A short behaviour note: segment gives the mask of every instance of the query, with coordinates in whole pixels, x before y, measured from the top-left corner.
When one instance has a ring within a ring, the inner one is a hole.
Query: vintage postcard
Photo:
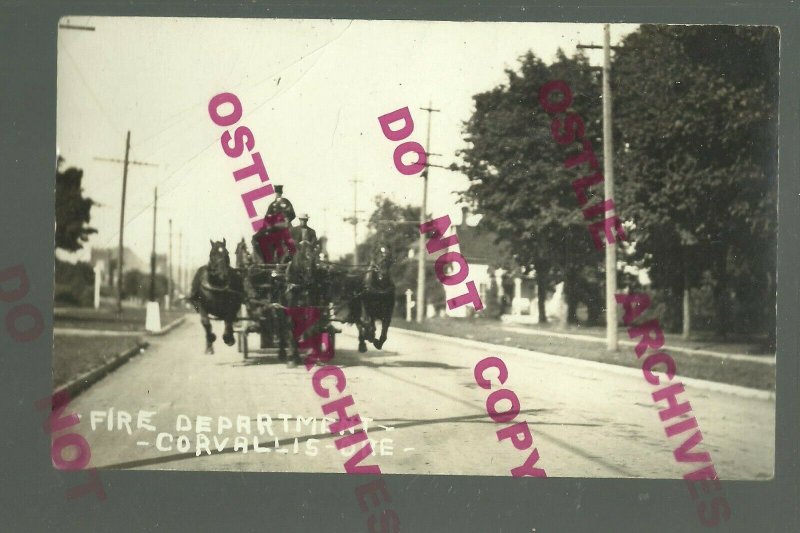
[[[415,474],[713,480],[769,480],[774,474],[778,72],[778,30],[774,27],[346,20],[64,17],[58,28],[56,228],[53,425],[75,436],[53,442],[53,463],[60,468]],[[731,513],[728,503],[707,495],[709,521]]]

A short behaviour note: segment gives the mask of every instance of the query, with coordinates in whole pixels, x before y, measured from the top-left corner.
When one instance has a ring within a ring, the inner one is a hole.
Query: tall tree
[[[65,159],[59,156],[56,177],[56,195],[55,199],[56,227],[55,246],[64,250],[73,252],[81,249],[91,234],[96,233],[96,229],[89,227],[90,211],[95,202],[90,198],[84,197],[81,185],[83,174],[82,170],[71,166],[62,172],[59,168]]]
[[[656,287],[687,296],[690,288],[701,285],[704,271],[712,274],[717,331],[723,335],[731,328],[732,291],[739,302],[749,300],[752,307],[745,313],[763,318],[774,311],[774,276],[775,258],[777,137],[776,133],[778,33],[776,28],[736,26],[646,26],[627,36],[616,55],[612,72],[614,106],[618,209],[626,219],[634,221],[633,239]],[[688,326],[688,305],[683,322]]]
[[[371,231],[364,244],[364,251],[369,254],[361,257],[368,257],[374,248],[381,245],[386,246],[395,259],[406,257],[410,246],[417,242],[419,236],[418,225],[420,208],[408,205],[401,206],[382,196],[377,196],[375,200],[375,208],[368,221],[368,227]]]
[[[600,80],[582,53],[568,59],[559,49],[556,61],[548,66],[531,52],[521,57],[518,70],[507,70],[507,83],[474,96],[475,110],[463,128],[468,147],[458,153],[464,163],[459,167],[471,182],[463,196],[483,215],[482,224],[511,246],[521,266],[534,268],[537,284],[539,322],[546,322],[545,298],[556,282],[563,280],[573,316],[581,269],[588,264],[597,267],[600,257],[594,249],[570,184],[577,176],[564,168],[564,157],[580,148],[577,142],[561,147],[551,139],[551,117],[541,109],[538,99],[540,87],[552,79],[563,79],[571,86],[574,97],[570,110],[584,117],[588,136],[599,136]]]
[[[363,242],[358,245],[359,256],[366,263],[379,246],[386,246],[394,261],[391,272],[395,283],[398,302],[404,305],[404,294],[407,289],[416,290],[417,268],[417,259],[407,257],[410,249],[416,252],[419,235],[418,226],[420,208],[408,205],[401,206],[382,196],[377,196],[375,200],[375,208],[368,221],[369,234]],[[439,301],[443,307],[445,300],[445,294],[434,274],[432,265],[426,265],[426,298],[439,308]],[[344,258],[343,263],[349,263],[352,256]]]

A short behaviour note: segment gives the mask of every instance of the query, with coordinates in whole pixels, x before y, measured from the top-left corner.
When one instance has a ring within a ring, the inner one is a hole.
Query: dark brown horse
[[[316,309],[321,313],[328,311],[322,309],[325,280],[324,272],[318,266],[316,248],[311,242],[304,240],[296,244],[296,250],[286,268],[286,284],[285,299],[287,308],[296,309]],[[323,321],[317,320],[310,328],[303,333],[302,339],[292,336],[292,354],[288,362],[288,366],[295,366],[300,362],[298,344],[303,339],[312,338],[320,333],[320,329],[323,325]]]
[[[322,278],[326,281],[323,287],[324,300],[333,303],[333,314],[336,320],[342,323],[356,325],[359,331],[359,351],[366,352],[366,345],[361,335],[362,327],[361,321],[363,314],[362,299],[365,271],[364,267],[352,267],[348,265],[332,264],[326,264],[324,270],[325,274]]]
[[[212,331],[209,315],[222,319],[225,325],[223,340],[228,347],[235,344],[233,332],[233,322],[236,318],[244,298],[244,290],[241,275],[231,267],[225,239],[221,241],[210,241],[211,247],[208,264],[197,270],[192,282],[190,300],[193,305],[200,315],[202,324],[206,333],[206,354],[214,354],[213,343],[216,339],[216,335]]]
[[[330,264],[327,268],[325,294],[327,300],[333,302],[336,319],[344,323],[353,324],[358,328],[358,350],[362,353],[367,351],[366,341],[371,342],[376,348],[381,349],[387,338],[387,334],[395,304],[395,286],[390,273],[392,262],[389,252],[384,246],[375,251],[369,267]],[[382,328],[380,337],[376,339],[376,320],[380,320]]]
[[[386,247],[381,246],[376,251],[372,258],[369,268],[363,278],[363,290],[361,296],[364,314],[359,331],[359,352],[366,352],[365,340],[372,342],[377,349],[381,349],[387,339],[387,335],[395,305],[395,285],[391,277],[392,258]],[[375,339],[376,329],[375,320],[381,320],[381,333],[379,338]]]

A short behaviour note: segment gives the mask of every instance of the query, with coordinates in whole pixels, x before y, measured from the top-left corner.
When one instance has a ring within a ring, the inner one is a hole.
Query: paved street
[[[676,478],[703,465],[675,463],[672,452],[690,433],[667,439],[650,395],[655,389],[635,372],[570,359],[547,357],[497,347],[494,352],[392,328],[385,350],[358,354],[355,337],[346,333],[338,336],[336,362],[347,376],[345,394],[353,394],[356,406],[349,411],[370,419],[368,429],[377,455],[361,464],[378,463],[384,473],[431,474],[508,475],[529,456],[506,441],[498,443],[495,431],[505,426],[491,421],[483,405],[489,392],[474,384],[473,366],[486,355],[498,355],[508,366],[509,378],[505,385],[519,396],[523,416],[528,421],[541,457],[536,466],[545,468],[549,477],[627,477]],[[197,315],[190,315],[185,323],[166,336],[152,339],[150,348],[76,398],[70,406],[81,415],[80,429],[91,445],[93,467],[196,470],[342,472],[346,456],[334,448],[333,439],[323,426],[321,405],[328,401],[317,396],[304,365],[290,370],[273,356],[258,356],[244,361],[235,348],[215,342],[216,355],[203,355],[203,332]],[[766,479],[773,475],[775,400],[751,398],[688,385],[681,401],[690,401],[704,439],[696,451],[709,451],[721,479]],[[210,455],[202,447],[199,458],[194,451],[198,437],[194,427],[198,417],[210,426],[198,439],[209,442]],[[156,430],[135,427],[139,410],[154,412],[149,422]],[[91,411],[107,411],[102,417],[95,413],[97,427],[91,431]],[[107,427],[108,410],[113,408],[114,430]],[[126,413],[132,414],[131,435],[124,425]],[[177,429],[184,414],[193,427]]]

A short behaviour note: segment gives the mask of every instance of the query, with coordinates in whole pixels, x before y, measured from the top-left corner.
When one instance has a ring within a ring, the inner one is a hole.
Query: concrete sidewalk
[[[665,350],[687,354],[694,354],[715,357],[727,360],[732,360],[745,361],[765,364],[775,366],[775,355],[756,356],[747,354],[727,353],[701,349],[687,348],[669,345],[668,340],[665,346]],[[510,326],[504,325],[499,328],[505,331],[531,335],[560,338],[589,342],[600,344],[605,344],[607,339],[591,335],[568,333],[563,333],[520,326]],[[632,347],[638,344],[633,341],[620,339],[619,345]]]
[[[566,365],[575,368],[587,369],[617,374],[623,376],[641,378],[641,370],[634,367],[628,367],[595,361],[591,361],[562,356],[539,351],[457,337],[451,337],[433,333],[408,330],[403,329],[403,333],[439,342],[449,342],[463,346],[484,350],[490,353],[502,353],[519,355],[523,357],[533,356],[541,360],[545,360],[561,367]],[[681,380],[684,384],[711,392],[718,392],[735,395],[740,397],[770,401],[775,401],[775,392],[696,378],[681,376]],[[666,373],[655,369],[654,373],[664,377]],[[635,344],[629,341],[624,341],[630,344]]]
[[[55,327],[53,330],[54,334],[60,335],[81,336],[93,337],[104,336],[128,336],[145,334],[154,336],[163,335],[167,333],[184,322],[185,317],[179,317],[159,330],[151,332],[135,330],[122,330],[124,331],[112,330],[84,329],[80,328],[65,328]]]

